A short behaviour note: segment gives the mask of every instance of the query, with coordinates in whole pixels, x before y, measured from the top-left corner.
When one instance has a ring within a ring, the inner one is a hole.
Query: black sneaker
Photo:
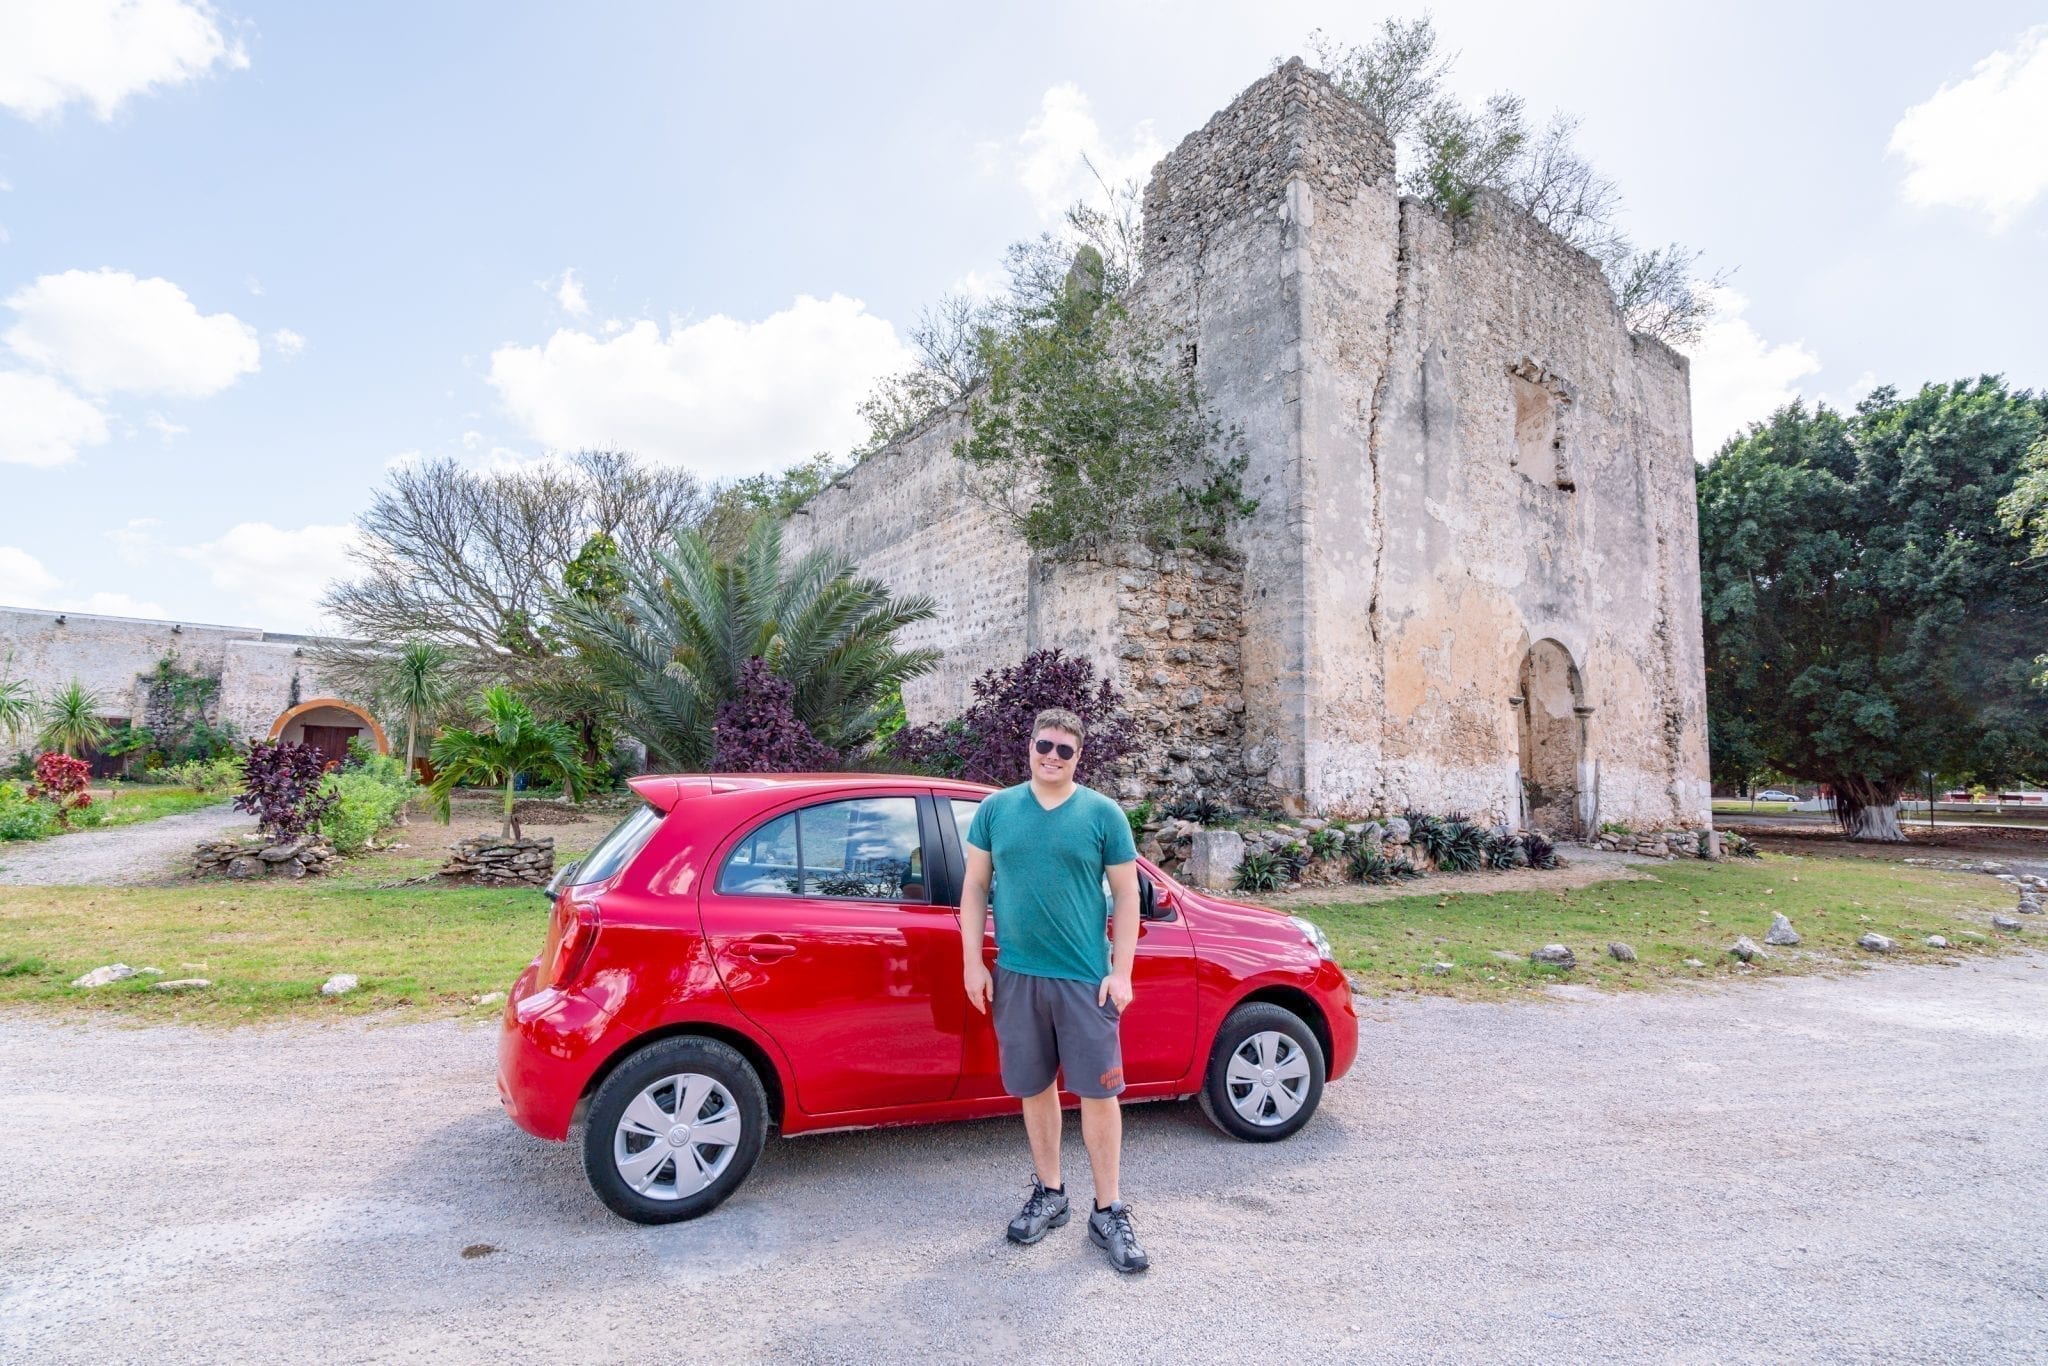
[[[1106,1210],[1093,1210],[1088,1225],[1089,1240],[1104,1250],[1112,1267],[1123,1274],[1141,1272],[1149,1268],[1149,1258],[1137,1241],[1128,1206],[1119,1199]]]
[[[1034,1176],[1031,1192],[1019,1214],[1008,1223],[1007,1236],[1011,1242],[1026,1245],[1033,1244],[1042,1239],[1050,1230],[1064,1226],[1070,1219],[1070,1205],[1065,1192],[1049,1190]]]

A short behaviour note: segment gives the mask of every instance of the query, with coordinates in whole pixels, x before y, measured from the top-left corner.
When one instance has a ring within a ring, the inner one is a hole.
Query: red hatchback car
[[[721,1203],[748,1175],[772,1125],[787,1134],[1017,1113],[1002,1089],[991,1019],[966,1003],[958,910],[963,833],[988,787],[880,775],[640,776],[630,785],[646,802],[550,886],[554,906],[544,949],[509,992],[500,1042],[499,1095],[515,1123],[540,1138],[562,1141],[581,1116],[585,1171],[598,1196],[619,1215],[648,1224],[697,1217]],[[1325,1081],[1343,1076],[1357,1053],[1357,1023],[1348,982],[1310,921],[1193,892],[1140,859],[1141,923],[1134,973],[1135,999],[1122,1028],[1128,1100],[1196,1097],[1219,1129],[1246,1141],[1275,1141],[1296,1132],[1316,1110]],[[992,961],[1003,896],[996,886],[984,954]]]

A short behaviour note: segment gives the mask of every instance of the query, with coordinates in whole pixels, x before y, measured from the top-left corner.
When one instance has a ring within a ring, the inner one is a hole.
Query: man
[[[1061,1115],[1058,1077],[1080,1099],[1083,1139],[1093,1168],[1095,1197],[1088,1234],[1118,1272],[1142,1272],[1149,1265],[1119,1191],[1121,1120],[1118,1097],[1124,1087],[1118,1026],[1133,997],[1132,970],[1139,924],[1136,856],[1126,816],[1112,800],[1074,781],[1084,738],[1084,722],[1070,710],[1048,709],[1035,717],[1027,754],[1030,779],[982,801],[966,836],[966,874],[961,903],[966,994],[976,1010],[992,1011],[1005,1090],[1020,1099],[1035,1170],[1032,1192],[1006,1234],[1011,1241],[1030,1245],[1069,1221],[1070,1209],[1060,1173]],[[992,876],[1003,888],[995,978],[992,982],[981,953]],[[1102,882],[1106,873],[1114,900],[1111,938],[1105,943]]]

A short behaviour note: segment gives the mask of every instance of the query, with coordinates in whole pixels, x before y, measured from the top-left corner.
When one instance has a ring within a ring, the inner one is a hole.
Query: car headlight
[[[1289,916],[1291,923],[1301,932],[1322,958],[1334,961],[1334,952],[1330,941],[1324,931],[1313,922],[1299,916]]]

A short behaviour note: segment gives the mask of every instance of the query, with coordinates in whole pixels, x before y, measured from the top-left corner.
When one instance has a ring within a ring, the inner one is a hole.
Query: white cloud
[[[202,315],[178,286],[161,278],[139,279],[130,273],[104,269],[42,276],[3,301],[19,314],[19,321],[4,334],[7,345],[29,363],[63,374],[89,393],[130,392],[202,397],[216,393],[260,368],[260,349],[255,330],[229,313]]]
[[[76,611],[119,616],[160,617],[166,615],[162,607],[153,601],[140,601],[124,593],[98,592],[82,595],[67,591],[62,580],[26,551],[16,547],[0,546],[0,604],[60,611]]]
[[[1731,288],[1715,288],[1716,315],[1688,351],[1691,359],[1692,405],[1695,456],[1709,459],[1724,440],[1800,396],[1798,381],[1822,368],[1820,360],[1800,342],[1769,343],[1741,316],[1749,301]]]
[[[239,596],[255,619],[271,629],[318,629],[322,618],[318,603],[330,582],[353,572],[346,552],[360,540],[356,528],[346,525],[311,525],[294,530],[280,529],[262,521],[240,523],[212,542],[179,548],[176,553],[205,567],[214,586]]]
[[[572,267],[565,270],[559,280],[547,282],[545,286],[552,292],[558,306],[565,312],[573,316],[581,317],[589,314],[590,309],[582,284],[576,277],[576,270]]]
[[[103,413],[56,380],[44,375],[0,371],[0,445],[0,462],[45,466],[62,464],[74,458],[80,447],[104,443],[108,438],[108,426]]]
[[[1908,202],[1925,206],[1951,206],[1985,213],[1993,231],[2001,230],[2048,188],[2048,24],[2023,32],[2010,49],[1997,51],[1976,64],[1970,76],[1952,85],[1944,84],[1930,99],[1905,111],[1892,133],[1887,149],[1910,165],[1901,189]]]
[[[0,546],[0,604],[16,606],[41,604],[61,586],[59,578],[49,571],[33,556],[18,547]]]
[[[1113,148],[1090,111],[1088,97],[1073,83],[1063,83],[1045,91],[1039,111],[1016,140],[1014,171],[1041,214],[1051,219],[1078,199],[1099,200],[1102,189],[1084,161],[1084,156],[1112,187],[1134,178],[1142,184],[1167,149],[1156,137],[1150,119],[1134,126],[1126,150]]]
[[[160,437],[165,444],[172,442],[175,438],[188,432],[189,428],[173,421],[162,413],[150,412],[145,419],[145,426]]]
[[[608,340],[578,329],[560,329],[541,346],[506,345],[492,353],[489,378],[507,409],[532,438],[553,447],[613,445],[716,478],[777,468],[820,450],[844,451],[867,434],[855,408],[877,378],[910,365],[909,354],[889,323],[867,312],[861,301],[836,295],[826,301],[800,295],[791,307],[752,324],[717,315],[691,324],[671,318],[666,334],[657,322],[642,319]]]
[[[279,356],[288,361],[295,359],[305,351],[306,339],[300,334],[290,328],[279,328],[271,333],[267,339],[270,346]]]
[[[161,524],[159,519],[148,517],[130,518],[123,527],[109,530],[103,533],[105,539],[113,545],[119,557],[125,562],[131,564],[147,563],[155,555],[159,553],[161,544],[156,531]]]
[[[27,119],[50,118],[74,100],[89,104],[102,121],[111,119],[123,100],[157,86],[176,85],[203,75],[217,63],[236,70],[249,65],[245,47],[223,35],[213,6],[199,0],[0,0],[0,105]]]

